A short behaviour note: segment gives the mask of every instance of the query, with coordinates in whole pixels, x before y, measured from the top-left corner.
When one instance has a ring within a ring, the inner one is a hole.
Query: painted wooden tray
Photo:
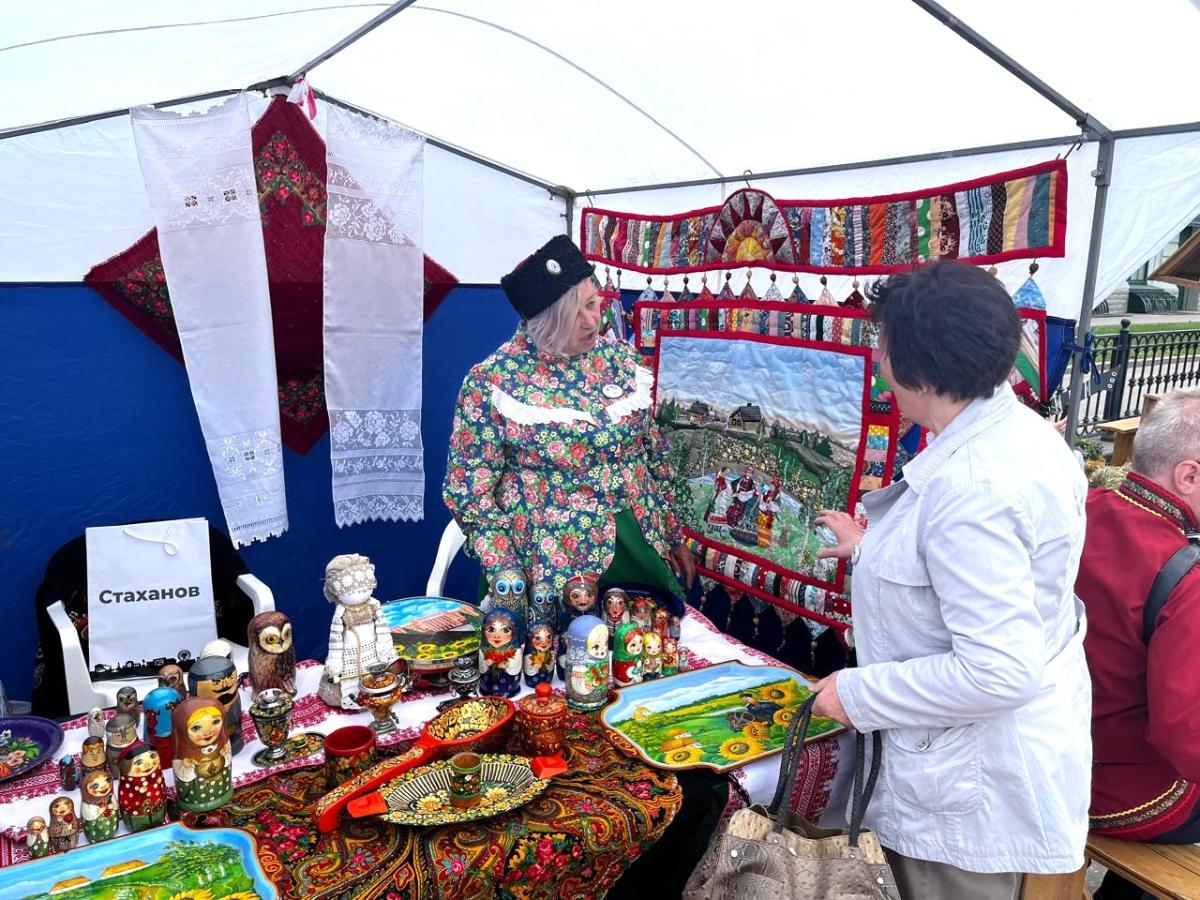
[[[227,828],[197,830],[175,823],[0,869],[0,897],[27,900],[103,900],[114,897],[183,898],[210,898],[214,900],[273,900],[279,896],[259,862],[254,837],[243,831]]]
[[[506,754],[483,754],[480,774],[481,799],[477,806],[461,810],[450,805],[450,763],[442,760],[404,774],[380,790],[389,810],[380,817],[395,824],[425,826],[464,822],[488,817],[517,809],[543,792],[549,784],[549,780],[536,778],[528,758]]]
[[[23,775],[52,757],[63,741],[63,730],[59,724],[45,718],[33,716],[0,717],[0,781]]]
[[[783,666],[750,666],[732,660],[616,690],[616,699],[601,712],[601,719],[617,746],[659,768],[677,770],[702,767],[723,772],[781,751],[787,727],[795,711],[811,694],[808,678]],[[844,728],[832,719],[814,717],[805,740],[812,740],[841,732]]]

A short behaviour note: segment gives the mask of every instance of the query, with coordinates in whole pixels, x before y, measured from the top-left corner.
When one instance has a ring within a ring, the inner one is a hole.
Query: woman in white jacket
[[[830,716],[860,731],[884,730],[881,779],[866,822],[881,837],[905,900],[1017,898],[1022,874],[1071,872],[1082,866],[1088,819],[1090,756],[1090,685],[1082,645],[1086,621],[1072,591],[1084,536],[1085,480],[1061,436],[1017,400],[1007,383],[1020,339],[1020,322],[1001,282],[981,270],[959,263],[937,263],[873,285],[874,317],[881,329],[882,370],[904,414],[930,431],[929,446],[905,466],[903,481],[863,497],[869,524],[865,532],[845,513],[826,512],[818,519],[833,530],[839,542],[823,554],[853,559],[853,598],[857,665],[820,682],[815,714]]]

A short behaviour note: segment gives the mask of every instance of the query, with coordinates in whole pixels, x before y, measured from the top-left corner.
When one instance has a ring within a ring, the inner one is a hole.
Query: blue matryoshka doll
[[[559,675],[566,681],[567,675],[565,659],[567,654],[567,634],[570,624],[576,619],[585,615],[596,616],[600,614],[598,598],[598,576],[591,573],[583,573],[572,576],[565,581],[562,590],[558,626],[560,636],[558,663]]]
[[[576,619],[568,629],[567,692],[568,704],[573,708],[581,710],[597,710],[607,702],[609,687],[609,663],[608,630],[606,623],[594,616],[586,615]]]
[[[526,684],[530,687],[535,687],[539,684],[552,682],[557,652],[558,637],[552,624],[545,622],[534,622],[529,626],[526,642],[523,665]]]
[[[520,689],[525,632],[524,623],[521,616],[510,609],[494,608],[484,616],[481,630],[479,691],[481,695],[515,696]]]

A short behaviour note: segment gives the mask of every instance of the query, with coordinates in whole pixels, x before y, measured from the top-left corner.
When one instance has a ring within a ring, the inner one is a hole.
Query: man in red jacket
[[[1200,843],[1200,565],[1185,575],[1163,605],[1148,645],[1143,642],[1143,609],[1152,584],[1167,560],[1187,543],[1185,534],[1200,531],[1200,389],[1167,393],[1141,423],[1134,445],[1134,467],[1118,490],[1093,489],[1087,503],[1087,534],[1075,590],[1087,608],[1088,626],[1085,648],[1093,684],[1093,751],[1091,829],[1119,839],[1165,843]],[[1096,900],[1141,896],[1141,891],[1109,874]]]

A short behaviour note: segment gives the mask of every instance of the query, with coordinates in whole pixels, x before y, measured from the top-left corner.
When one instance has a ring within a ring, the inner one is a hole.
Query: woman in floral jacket
[[[652,418],[652,377],[630,345],[597,335],[602,308],[591,266],[568,237],[558,235],[501,280],[502,288],[523,319],[514,336],[468,374],[461,389],[450,444],[443,498],[467,536],[466,550],[480,561],[489,578],[505,568],[523,569],[531,582],[548,581],[557,593],[570,575],[591,572],[608,581],[635,581],[681,592],[672,571],[690,585],[695,569],[683,543],[666,443]]]

